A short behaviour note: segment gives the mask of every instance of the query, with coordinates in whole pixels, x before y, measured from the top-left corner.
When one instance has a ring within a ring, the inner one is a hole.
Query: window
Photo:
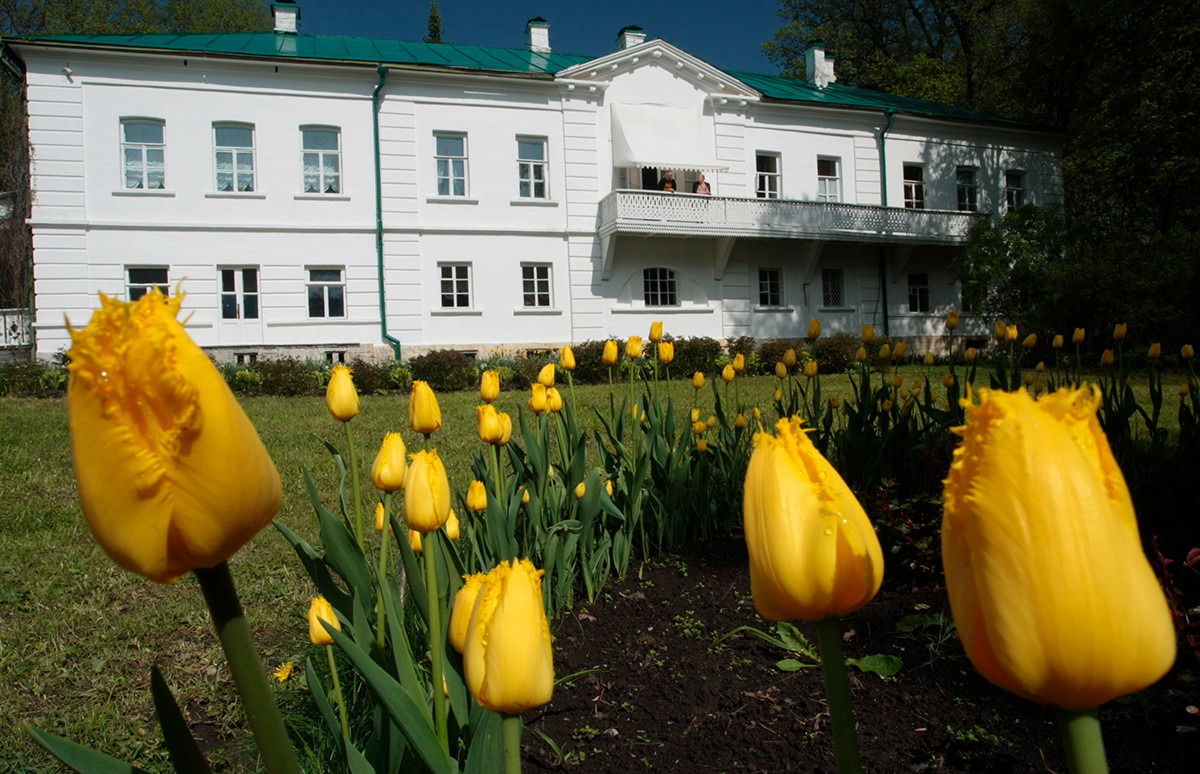
[[[846,307],[844,269],[827,269],[822,269],[822,306],[827,307]]]
[[[974,168],[960,167],[956,171],[957,189],[957,209],[961,211],[978,211],[978,195],[977,172]]]
[[[341,170],[340,131],[336,128],[301,127],[302,145],[303,193],[308,194],[341,194]]]
[[[547,183],[546,140],[530,138],[526,139],[518,138],[518,168],[519,194],[520,198],[548,199]]]
[[[216,190],[222,192],[255,192],[254,165],[254,125],[214,124],[214,147]]]
[[[259,309],[258,268],[220,268],[221,289],[220,298],[222,320],[246,319],[259,319]]]
[[[155,189],[160,190],[165,188],[165,156],[164,125],[162,121],[147,119],[123,119],[121,122],[124,189]]]
[[[450,196],[465,197],[467,192],[466,166],[467,162],[466,135],[435,135],[437,194],[441,196]]]
[[[440,282],[441,308],[470,308],[471,304],[470,279],[470,264],[448,264],[440,266]]]
[[[523,303],[525,307],[552,307],[551,284],[551,266],[546,264],[537,264],[535,265],[522,265],[522,279]]]
[[[909,273],[908,278],[909,312],[931,312],[929,281],[928,273]]]
[[[761,153],[756,155],[756,194],[758,198],[776,199],[780,197],[780,173],[779,168],[780,157],[776,154],[769,154]]]
[[[664,268],[648,268],[643,271],[644,293],[644,302],[646,306],[678,306],[678,297],[675,271]]]
[[[1019,208],[1024,205],[1026,193],[1024,183],[1024,173],[1017,171],[1010,171],[1005,173],[1005,192],[1006,208],[1010,211]]]
[[[127,297],[130,302],[135,301],[141,298],[156,287],[164,296],[169,295],[169,272],[167,267],[127,267]]]
[[[831,158],[817,158],[818,187],[818,201],[825,202],[840,202],[839,191],[839,160]]]
[[[782,306],[782,278],[780,269],[769,269],[759,268],[759,306]]]
[[[905,164],[903,168],[903,180],[904,206],[908,208],[925,209],[925,188],[923,180],[923,166]]]
[[[346,316],[344,275],[342,268],[310,268],[307,288],[309,318],[341,318]]]

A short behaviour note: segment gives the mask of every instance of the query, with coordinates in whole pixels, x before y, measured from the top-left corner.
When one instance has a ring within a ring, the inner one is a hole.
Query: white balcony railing
[[[961,244],[967,241],[971,225],[978,216],[973,213],[792,200],[708,196],[637,190],[617,190],[603,198],[600,204],[600,234],[607,237],[615,233],[658,234],[733,237],[800,238],[831,240]]]
[[[31,342],[30,315],[27,309],[0,309],[0,348],[19,348],[28,347]]]

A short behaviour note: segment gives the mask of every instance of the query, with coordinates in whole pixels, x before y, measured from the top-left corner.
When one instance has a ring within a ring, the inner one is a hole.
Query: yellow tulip
[[[1114,327],[1113,339],[1117,341],[1125,340],[1127,333],[1127,324],[1123,323],[1121,324],[1116,324]]]
[[[374,525],[377,532],[382,532],[384,529],[386,517],[386,511],[382,502],[376,504]]]
[[[954,310],[950,310],[947,314],[945,326],[950,332],[954,330],[960,325],[960,313]]]
[[[408,540],[410,547],[414,553],[421,554],[423,550],[422,533],[411,528],[408,532]]]
[[[721,375],[722,380],[726,383],[732,382],[735,377],[735,371],[732,364],[726,364],[723,369]]]
[[[862,340],[864,344],[869,344],[873,342],[875,334],[874,325],[862,325]]]
[[[736,429],[741,429],[745,427],[746,423],[746,419],[743,413],[739,413],[736,417],[734,425]]]
[[[1019,335],[1018,328],[1015,324],[1007,326],[1006,331],[1006,337],[1007,341],[1011,342],[1016,341]]]
[[[901,359],[905,356],[907,349],[907,343],[902,341],[896,344],[893,355],[894,359]]]
[[[880,348],[878,357],[882,360],[889,360],[891,357],[891,349],[889,345],[885,343]]]
[[[1064,336],[1061,334],[1056,334],[1052,340],[1052,348],[1057,350],[1062,348],[1064,344]]]
[[[924,357],[923,362],[926,367],[933,366],[935,362],[935,358],[932,352],[927,352]]]
[[[710,429],[714,428],[718,423],[718,418],[714,415],[710,415],[706,421],[706,426]]]
[[[817,376],[819,367],[817,360],[808,360],[804,366],[804,377],[811,378]]]
[[[500,383],[499,372],[492,370],[482,372],[480,390],[480,397],[483,402],[487,403],[491,403],[499,396],[500,388]]]
[[[448,538],[452,541],[457,541],[460,536],[460,522],[455,511],[451,508],[449,517],[444,527]]]
[[[548,389],[553,386],[555,382],[555,365],[552,363],[547,363],[540,371],[537,378],[537,382]]]
[[[755,420],[761,420],[761,413],[758,407],[754,407],[752,411],[752,415]]]
[[[528,504],[530,500],[530,491],[526,488],[522,488],[521,504]]]
[[[1031,372],[1025,374],[1024,380],[1024,384],[1028,387],[1032,386],[1035,380],[1035,374]]]
[[[692,422],[692,430],[695,435],[703,435],[707,431],[708,427],[706,422],[701,420],[696,420]]]
[[[944,387],[948,389],[952,387],[955,383],[955,378],[953,374],[947,373],[943,375],[943,383]]]
[[[482,405],[477,407],[477,431],[479,439],[485,443],[499,443],[503,433],[503,429],[499,414],[493,405]]]
[[[1101,400],[1097,390],[1064,389],[1035,401],[1025,392],[980,391],[980,404],[967,406],[967,425],[955,431],[962,437],[946,481],[942,534],[942,556],[951,606],[962,643],[975,666],[988,680],[1023,697],[1068,709],[1091,708],[1155,682],[1171,667],[1177,647],[1171,616],[1155,574],[1143,554],[1130,494],[1095,415]]]
[[[701,437],[697,442],[697,451],[701,453],[706,452],[707,448],[707,439]]]
[[[341,624],[330,603],[323,597],[318,597],[312,600],[308,614],[310,642],[314,645],[327,645],[333,643],[333,639],[321,622],[328,623],[330,628],[341,631]]]
[[[405,484],[405,516],[409,527],[419,532],[430,532],[438,529],[448,520],[451,503],[450,487],[444,466],[436,450],[422,450],[411,456]]]
[[[881,408],[883,412],[890,412],[894,404],[893,399],[889,398],[882,401]]]
[[[613,485],[611,480],[605,480],[605,489],[610,498],[613,496],[614,490]]]
[[[547,391],[544,385],[536,383],[531,386],[531,396],[528,405],[529,410],[536,414],[541,414],[546,412],[547,408]]]
[[[700,420],[700,410],[697,408],[693,408],[691,411],[691,420],[693,423]]]
[[[746,476],[744,500],[745,536],[749,553],[752,593],[757,611],[767,619],[778,621],[796,619],[815,621],[831,616],[846,616],[869,602],[882,584],[883,554],[867,515],[839,474],[815,448],[797,418],[779,420],[777,437],[765,432],[757,433]]]
[[[1076,328],[1073,333],[1072,342],[1076,344],[1083,343],[1085,336],[1085,328]]]
[[[696,371],[693,376],[692,384],[695,389],[702,389],[705,383],[705,377],[704,373],[700,371]]]
[[[549,702],[552,697],[554,685],[553,655],[549,627],[542,601],[541,584],[542,571],[536,569],[530,561],[513,559],[511,564],[503,562],[490,572],[475,604],[468,627],[463,653],[464,671],[467,685],[472,695],[480,705],[495,712],[514,715]]]
[[[616,363],[618,358],[618,346],[616,341],[612,340],[607,340],[603,350],[603,363],[607,365],[612,365]]]
[[[461,654],[464,650],[469,625],[472,613],[480,592],[486,583],[487,573],[477,573],[469,576],[465,576],[463,585],[456,594],[453,602],[448,631],[448,639],[452,646]]]
[[[898,374],[893,377],[892,385],[894,389],[900,389],[903,384],[903,377]]]
[[[407,472],[407,452],[402,436],[398,433],[387,433],[371,469],[371,478],[376,488],[385,491],[395,491],[403,489],[405,479]]]
[[[427,382],[418,380],[413,383],[411,399],[409,405],[409,414],[410,428],[417,433],[428,435],[440,429],[442,425],[441,412],[436,397]]]
[[[1181,347],[1181,358],[1184,360],[1191,360],[1194,356],[1194,346],[1190,344],[1186,344]]]
[[[583,498],[586,492],[586,482],[582,481],[574,488],[574,493],[577,499]]]
[[[1151,344],[1149,349],[1148,356],[1151,359],[1156,359],[1160,357],[1162,352],[1161,344],[1156,342]]]
[[[788,375],[788,369],[782,361],[778,361],[775,365],[775,375],[780,379],[786,379]]]
[[[734,358],[732,362],[732,366],[735,373],[742,373],[745,368],[745,358],[743,354],[739,353]]]
[[[663,341],[657,344],[657,355],[659,362],[665,365],[670,364],[674,359],[674,346],[673,342]]]
[[[360,412],[360,401],[352,378],[351,371],[346,365],[338,364],[333,367],[332,374],[326,390],[326,399],[327,407],[332,416],[339,421],[345,422],[354,418]]]
[[[562,411],[564,403],[561,393],[557,388],[551,387],[546,390],[546,407],[548,412],[555,413]]]
[[[177,320],[183,295],[168,299],[156,290],[131,303],[101,296],[101,307],[84,330],[71,329],[70,378],[67,401],[75,473],[83,512],[98,543],[119,566],[160,583],[172,582],[191,569],[213,567],[226,560],[272,519],[281,504],[282,490],[279,475],[255,430],[209,357],[193,342]]]
[[[625,345],[625,353],[628,358],[633,359],[638,359],[642,358],[643,348],[642,338],[639,336],[630,336]]]
[[[1111,349],[1107,349],[1102,353],[1101,364],[1103,366],[1112,366],[1114,362],[1114,351]]]
[[[1037,334],[1029,334],[1024,340],[1022,344],[1023,348],[1027,349],[1031,349],[1036,346],[1037,340]]]
[[[485,486],[483,482],[479,480],[473,480],[470,484],[466,500],[467,507],[472,511],[481,512],[487,510],[487,495]]]
[[[973,347],[969,347],[966,351],[964,355],[964,359],[969,363],[973,362],[976,358],[978,353],[977,349]]]
[[[822,327],[820,320],[815,318],[811,318],[808,326],[807,337],[810,341],[817,339],[821,335]]]
[[[501,428],[501,434],[498,443],[505,446],[510,440],[512,433],[512,424],[511,417],[506,412],[499,412],[498,416]]]
[[[861,346],[856,350],[855,357],[855,361],[859,363],[865,362],[867,358],[867,352],[865,346]]]
[[[576,363],[572,348],[568,345],[562,348],[560,356],[560,364],[564,371],[572,371],[576,368]]]
[[[1188,382],[1184,382],[1180,387],[1178,393],[1181,398],[1187,397],[1190,393],[1190,385]]]
[[[660,321],[656,321],[651,324],[649,336],[650,342],[657,343],[661,341],[663,337],[663,323]]]
[[[1039,373],[1044,373],[1046,369],[1045,361],[1039,361],[1034,370]]]
[[[925,383],[924,378],[917,378],[913,380],[912,388],[916,390],[920,390],[924,387]]]
[[[833,409],[839,409],[841,405],[841,401],[839,396],[835,395],[829,398],[830,404]]]
[[[994,328],[994,336],[999,341],[1005,341],[1007,338],[1007,325],[1002,321],[997,321]]]
[[[795,366],[797,361],[797,353],[794,348],[790,348],[785,351],[783,359],[784,365],[789,369]]]

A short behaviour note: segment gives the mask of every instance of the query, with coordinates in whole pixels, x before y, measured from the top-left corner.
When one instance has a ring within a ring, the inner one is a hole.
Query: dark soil
[[[594,669],[560,684],[551,703],[524,719],[560,747],[561,755],[532,731],[525,732],[525,772],[835,772],[820,668],[783,673],[775,664],[790,654],[749,634],[721,638],[743,624],[773,631],[753,610],[744,542],[735,539],[632,566],[625,581],[608,586],[599,599],[565,614],[555,625],[555,668],[559,677]],[[949,622],[949,605],[938,574],[912,568],[893,572],[874,601],[842,622],[847,657],[894,653],[903,659],[903,669],[891,680],[851,669],[851,686],[866,772],[1067,772],[1067,766],[1051,711],[995,688],[976,674],[951,629],[943,639],[934,625],[907,635],[896,626],[908,615],[944,613]],[[1200,753],[1200,673],[1191,650],[1181,650],[1174,670],[1157,685],[1132,697],[1106,705],[1101,718],[1112,772],[1196,772]],[[800,630],[815,644],[815,630],[801,622]]]

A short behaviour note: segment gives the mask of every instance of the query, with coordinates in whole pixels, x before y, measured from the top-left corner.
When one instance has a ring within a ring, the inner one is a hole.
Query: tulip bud
[[[1002,321],[997,321],[994,328],[994,336],[999,341],[1005,341],[1007,338],[1007,325]]]
[[[1161,355],[1162,351],[1161,344],[1156,342],[1151,344],[1149,349],[1148,356],[1151,359],[1158,359]]]
[[[538,383],[547,388],[553,387],[555,380],[555,367],[553,363],[547,363],[540,371],[537,378]]]
[[[448,518],[451,504],[451,491],[444,466],[436,450],[422,450],[411,456],[405,484],[405,516],[409,527],[420,532],[429,532],[439,529]]]
[[[691,420],[693,423],[700,420],[700,410],[697,408],[693,408],[691,411]]]
[[[1026,337],[1022,343],[1023,348],[1027,349],[1031,349],[1035,347],[1037,342],[1037,334],[1031,334]]]
[[[440,429],[442,425],[442,420],[439,406],[434,393],[427,382],[418,380],[413,383],[411,399],[409,405],[409,414],[410,428],[417,433],[428,435]]]
[[[1125,340],[1127,333],[1127,324],[1122,323],[1120,324],[1116,324],[1114,328],[1113,339],[1117,341]]]
[[[483,402],[487,403],[491,403],[498,397],[500,390],[500,382],[499,373],[493,370],[483,371],[481,376],[480,397]]]
[[[898,360],[903,358],[905,356],[907,349],[907,343],[902,341],[896,344],[893,354],[893,357]]]
[[[704,373],[700,371],[696,371],[693,376],[693,380],[692,382],[693,386],[696,390],[703,388],[705,382],[705,378]]]
[[[978,353],[977,349],[973,347],[969,347],[964,354],[964,358],[967,363],[972,363],[976,358]]]
[[[350,369],[346,365],[339,364],[334,366],[326,393],[326,401],[328,409],[333,417],[339,421],[346,422],[355,417],[359,413],[360,407],[359,397],[353,382]]]
[[[1044,361],[1039,361],[1034,370],[1039,373],[1044,373],[1046,366]]]
[[[986,679],[1022,697],[1067,709],[1092,708],[1157,681],[1171,666],[1177,649],[1171,614],[1155,574],[1142,551],[1131,496],[1095,414],[1102,399],[1097,392],[1065,388],[1035,401],[1025,392],[980,391],[980,404],[966,407],[966,423],[945,484],[942,551],[947,590],[960,639],[974,665]]]
[[[960,325],[960,313],[954,310],[950,310],[947,314],[945,326],[950,332],[954,330]]]
[[[773,396],[774,403],[781,403],[783,395],[781,389],[776,389],[776,390]]]
[[[867,358],[867,352],[865,346],[860,346],[856,351],[855,358],[855,362],[860,363],[865,362]]]
[[[528,407],[530,411],[536,414],[542,414],[546,412],[547,408],[547,391],[544,385],[536,383],[531,386],[531,397],[528,403]]]
[[[839,396],[834,395],[829,398],[831,407],[835,410],[841,408],[841,401]]]
[[[625,349],[625,353],[628,358],[636,360],[641,358],[643,350],[642,339],[640,336],[630,336],[626,343]]]
[[[652,343],[657,343],[661,341],[663,337],[663,323],[660,321],[656,321],[651,324],[649,339]]]
[[[618,346],[616,341],[612,340],[608,340],[605,344],[603,352],[603,363],[606,365],[612,365],[616,363],[618,358]]]
[[[577,499],[582,499],[586,493],[586,481],[582,481],[574,488],[574,493]]]
[[[752,593],[757,611],[767,619],[777,621],[799,619],[815,621],[831,616],[845,616],[864,606],[880,588],[883,571],[883,555],[868,516],[836,470],[815,448],[798,419],[781,419],[777,424],[779,436],[759,432],[754,438],[754,451],[747,468],[744,499],[744,530],[749,553]]]
[[[380,502],[376,504],[374,526],[377,532],[383,532],[386,519],[386,511],[383,503]]]
[[[760,411],[757,407],[753,407],[752,414],[755,420],[761,420],[761,415]]]
[[[464,650],[468,628],[474,606],[479,594],[486,582],[487,573],[478,573],[464,577],[464,583],[455,596],[453,603],[448,632],[448,638],[452,646],[461,654]]]
[[[1076,328],[1073,333],[1072,342],[1076,344],[1083,343],[1085,338],[1085,328]]]
[[[1032,386],[1035,380],[1035,376],[1034,373],[1026,373],[1024,379],[1024,383],[1026,387]]]
[[[523,487],[522,492],[521,502],[523,505],[529,503],[530,499],[530,493],[528,489]]]
[[[781,360],[775,364],[775,375],[780,379],[786,379],[788,375],[788,369]]]
[[[1052,344],[1052,348],[1056,350],[1061,349],[1064,344],[1064,336],[1061,334],[1057,334],[1053,337]]]
[[[817,339],[821,334],[822,328],[820,320],[813,317],[808,324],[807,339],[811,341]]]
[[[1178,393],[1181,398],[1187,397],[1190,393],[1190,384],[1187,382],[1183,382],[1180,387]]]
[[[912,387],[916,390],[921,390],[924,386],[925,382],[923,378],[914,379]]]
[[[706,421],[707,428],[714,428],[718,423],[717,417],[714,415],[710,415]]]
[[[407,470],[406,449],[401,433],[387,433],[371,469],[371,475],[372,481],[376,488],[385,491],[396,491],[403,488]]]
[[[460,536],[460,522],[454,509],[450,509],[450,514],[444,527],[447,537],[452,541],[457,541]]]
[[[819,367],[817,360],[808,360],[804,366],[804,376],[811,379],[817,376]]]
[[[478,438],[485,443],[499,443],[503,433],[500,415],[492,405],[477,406]]]
[[[660,363],[667,365],[671,363],[674,359],[674,346],[673,342],[663,341],[658,343],[657,348],[657,356]]]
[[[737,429],[741,429],[745,427],[746,423],[746,419],[743,413],[739,413],[735,420],[734,427]]]
[[[1014,324],[1006,327],[1006,337],[1007,341],[1012,342],[1016,341],[1019,335],[1017,326]]]
[[[512,433],[512,422],[510,417],[507,413],[501,412],[498,415],[501,428],[501,434],[498,443],[505,446],[510,440]]]
[[[695,435],[703,435],[707,431],[708,427],[706,422],[698,419],[692,422],[692,430]]]
[[[891,349],[889,345],[885,343],[880,347],[879,354],[879,358],[882,360],[889,360],[891,357]]]
[[[924,357],[923,362],[925,366],[929,367],[934,365],[935,361],[934,355],[930,352],[927,352]]]
[[[894,389],[900,389],[903,385],[903,377],[898,374],[894,376],[892,384]]]
[[[1105,349],[1102,355],[1101,362],[1101,366],[1112,366],[1114,362],[1114,351],[1111,349]]]
[[[732,364],[726,364],[723,369],[721,375],[722,380],[726,383],[732,382],[735,377],[735,371]]]
[[[1039,395],[1046,390],[1046,384],[1044,380],[1039,379],[1035,382],[1033,386],[1035,395]]]
[[[576,366],[575,358],[571,346],[567,345],[562,348],[560,356],[560,364],[563,369],[564,370],[569,372],[574,370]]]
[[[909,390],[909,397],[914,399],[919,397],[921,393],[921,389],[916,387]]]
[[[733,358],[732,364],[734,371],[739,374],[743,372],[745,368],[745,358],[743,354],[739,353]]]
[[[564,403],[561,393],[557,388],[551,387],[546,390],[546,407],[548,412],[553,413],[558,413],[563,409]]]
[[[784,352],[783,364],[789,369],[795,366],[797,361],[797,353],[794,348],[790,348]]]
[[[888,398],[881,402],[881,410],[885,413],[890,412],[893,407],[894,403],[893,398]]]
[[[483,482],[479,480],[473,480],[470,484],[466,500],[467,508],[476,512],[484,512],[487,508],[487,497],[486,488]]]
[[[943,374],[943,383],[944,387],[948,389],[952,387],[955,383],[955,376],[949,373]]]
[[[610,498],[613,496],[614,490],[613,484],[611,480],[605,480],[605,489],[607,493]]]
[[[706,452],[707,448],[707,439],[702,438],[697,441],[697,451],[701,453]]]
[[[875,334],[874,325],[862,325],[862,340],[864,344],[869,344],[873,342]]]
[[[341,631],[341,623],[329,602],[323,596],[313,599],[308,612],[309,634],[311,643],[318,646],[332,644],[334,640],[322,622],[328,624],[329,628]]]
[[[423,552],[422,533],[413,529],[409,529],[408,534],[408,540],[410,547],[414,553],[419,554]]]
[[[1181,358],[1184,360],[1191,360],[1194,356],[1194,346],[1190,344],[1186,344],[1181,347]]]

